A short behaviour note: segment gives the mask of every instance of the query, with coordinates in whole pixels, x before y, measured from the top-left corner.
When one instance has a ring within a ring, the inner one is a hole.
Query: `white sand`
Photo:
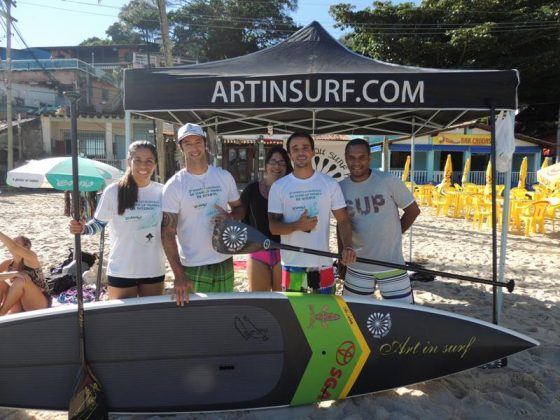
[[[516,290],[511,294],[505,291],[501,324],[541,341],[540,347],[509,357],[507,368],[488,370],[476,369],[416,385],[338,402],[312,406],[203,415],[171,416],[177,418],[259,419],[266,416],[270,420],[289,418],[314,419],[324,417],[330,419],[478,419],[517,418],[560,419],[560,315],[558,283],[560,263],[560,225],[559,232],[525,238],[519,234],[509,234],[506,278],[516,280]],[[413,261],[424,262],[428,268],[491,279],[491,236],[489,231],[472,231],[462,220],[432,216],[430,209],[423,207],[423,213],[414,225],[414,244]],[[67,233],[68,218],[63,215],[63,194],[56,192],[12,192],[5,190],[0,195],[0,230],[11,236],[22,234],[29,236],[46,270],[65,259],[74,237]],[[491,287],[473,283],[439,278],[431,283],[415,283],[415,299],[418,304],[471,316],[488,321],[492,320],[492,298]],[[0,409],[0,419],[65,419],[67,414],[41,411]],[[97,251],[99,237],[83,237],[82,248],[88,251]],[[247,286],[242,273],[237,275],[236,290],[245,291]],[[156,419],[170,416],[137,416],[115,416],[121,419]],[[9,257],[5,249],[0,246],[0,260]],[[403,245],[408,258],[408,234]]]

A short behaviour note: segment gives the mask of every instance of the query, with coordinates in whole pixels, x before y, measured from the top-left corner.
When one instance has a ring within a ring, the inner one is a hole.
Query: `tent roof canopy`
[[[438,130],[450,125],[488,115],[491,105],[498,109],[517,109],[516,91],[519,82],[517,70],[443,70],[394,65],[365,57],[350,51],[326,32],[316,21],[274,46],[245,56],[218,61],[170,68],[130,69],[125,71],[125,110],[174,123],[197,122],[222,134],[250,134],[266,132],[269,126],[278,134],[304,130],[313,133],[369,134],[407,134]]]

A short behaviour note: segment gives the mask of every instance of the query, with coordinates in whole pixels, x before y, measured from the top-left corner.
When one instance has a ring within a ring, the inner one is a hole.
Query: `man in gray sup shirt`
[[[413,223],[421,212],[412,194],[401,180],[389,173],[370,169],[370,152],[368,142],[363,139],[354,139],[348,142],[345,151],[345,159],[351,175],[340,183],[346,203],[352,226],[352,246],[358,257],[405,265],[402,249],[402,235]],[[343,295],[373,296],[377,284],[383,299],[406,303],[414,303],[410,280],[407,271],[369,264],[354,262],[347,267]],[[403,216],[399,216],[399,209],[403,209]]]

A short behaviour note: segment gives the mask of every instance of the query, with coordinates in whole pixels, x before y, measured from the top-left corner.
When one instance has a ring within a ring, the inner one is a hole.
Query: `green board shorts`
[[[188,267],[183,266],[185,275],[193,282],[193,292],[200,292],[204,293],[215,292],[233,292],[234,279],[233,258],[229,258],[222,262],[208,265]]]

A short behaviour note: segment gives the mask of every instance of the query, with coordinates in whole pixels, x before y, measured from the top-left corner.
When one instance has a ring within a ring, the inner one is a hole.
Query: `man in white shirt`
[[[293,172],[273,183],[270,191],[268,209],[270,230],[272,234],[281,235],[281,243],[329,252],[329,221],[331,211],[336,219],[343,246],[342,261],[349,264],[355,260],[355,254],[352,248],[352,231],[341,189],[334,179],[313,169],[314,143],[312,136],[307,133],[292,133],[287,142],[287,149],[294,168]],[[281,250],[282,268],[282,289],[288,291],[309,291],[332,295],[335,291],[335,280],[331,258]]]
[[[162,240],[165,252],[175,278],[174,291],[177,304],[181,306],[188,301],[189,291],[200,292],[224,292],[233,291],[233,260],[231,256],[219,253],[213,249],[211,240],[214,224],[217,219],[226,217],[240,220],[243,215],[239,194],[234,179],[228,171],[208,165],[208,153],[205,133],[198,124],[187,123],[178,130],[177,143],[185,157],[185,167],[168,180],[163,191],[163,205]]]

